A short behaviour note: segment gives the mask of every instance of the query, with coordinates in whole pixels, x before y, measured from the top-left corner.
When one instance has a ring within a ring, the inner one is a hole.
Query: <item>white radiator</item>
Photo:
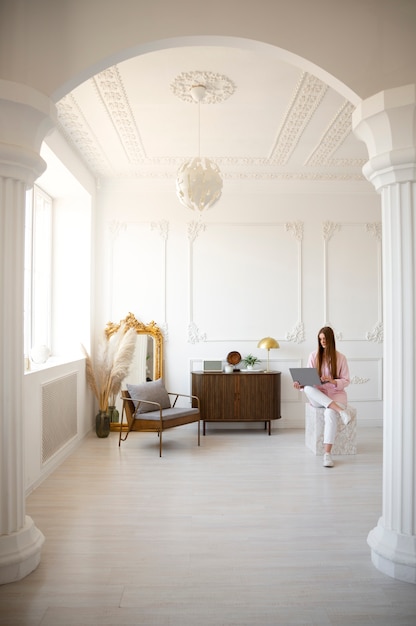
[[[42,464],[47,461],[66,444],[77,435],[77,372],[68,375],[42,385]]]

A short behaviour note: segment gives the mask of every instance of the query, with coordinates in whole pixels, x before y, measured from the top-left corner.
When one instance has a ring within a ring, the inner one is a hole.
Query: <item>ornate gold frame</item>
[[[108,322],[105,331],[107,337],[110,337],[120,329],[121,325],[124,325],[126,329],[134,328],[138,334],[143,334],[150,335],[154,340],[154,366],[153,368],[155,380],[163,377],[163,335],[161,330],[153,320],[147,325],[139,321],[135,318],[134,314],[130,312],[125,319],[120,321],[118,324],[110,322]]]

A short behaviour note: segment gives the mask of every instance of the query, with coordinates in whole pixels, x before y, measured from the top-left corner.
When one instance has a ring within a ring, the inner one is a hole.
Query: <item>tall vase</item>
[[[110,421],[113,423],[118,423],[119,421],[119,412],[117,408],[113,405],[114,406],[109,406],[108,409],[110,417]]]
[[[109,436],[110,430],[110,416],[108,411],[100,411],[96,414],[96,433],[99,438],[105,438]]]

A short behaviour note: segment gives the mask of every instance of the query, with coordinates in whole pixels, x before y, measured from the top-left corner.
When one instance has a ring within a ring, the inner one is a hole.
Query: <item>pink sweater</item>
[[[344,389],[350,384],[350,378],[348,365],[346,357],[337,351],[337,373],[336,384],[325,383],[316,387],[333,400],[338,401],[346,405],[347,405],[347,395]],[[317,350],[316,352],[311,353],[309,357],[307,366],[310,367],[316,368],[317,362]],[[321,375],[333,377],[328,368],[324,365]]]

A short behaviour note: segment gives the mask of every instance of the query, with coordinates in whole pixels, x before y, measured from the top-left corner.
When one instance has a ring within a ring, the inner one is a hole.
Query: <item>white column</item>
[[[45,134],[52,126],[56,108],[46,97],[26,86],[0,80],[0,117],[3,121],[0,133],[0,273],[1,277],[0,318],[0,353],[1,357],[0,396],[0,585],[21,579],[35,569],[39,563],[44,538],[30,517],[25,515],[24,458],[22,411],[23,365],[24,225],[26,191],[46,167],[39,155],[40,147]]]
[[[366,143],[370,158],[363,170],[367,178],[381,194],[382,198],[384,331],[384,394],[383,501],[382,514],[376,527],[369,533],[368,540],[374,566],[388,576],[416,584],[416,325],[416,85],[409,85],[380,93],[363,102],[354,113],[353,124],[356,135]]]

